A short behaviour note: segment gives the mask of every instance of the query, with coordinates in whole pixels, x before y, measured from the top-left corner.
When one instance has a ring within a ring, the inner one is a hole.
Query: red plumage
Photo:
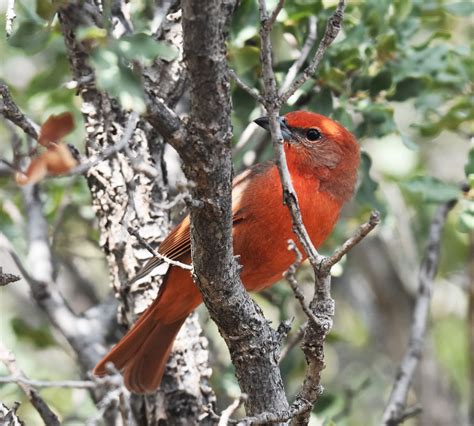
[[[288,135],[285,145],[288,166],[293,184],[299,200],[303,221],[315,246],[321,245],[331,232],[337,220],[343,203],[349,199],[354,189],[359,161],[359,147],[354,137],[338,123],[324,116],[304,111],[288,113],[282,122],[283,134]],[[294,253],[288,250],[288,239],[296,241],[288,208],[282,204],[282,190],[277,168],[273,163],[269,162],[255,166],[235,178],[232,195],[234,253],[240,256],[240,261],[243,266],[241,277],[246,289],[252,291],[262,290],[279,280],[294,260]],[[93,373],[100,376],[106,374],[105,363],[110,362],[124,372],[125,384],[130,390],[139,393],[152,392],[159,386],[174,339],[185,319],[203,300],[188,271],[172,265],[167,273],[158,297],[142,315],[133,327],[99,363]],[[160,253],[172,259],[190,264],[189,217],[186,217],[168,236],[160,246]],[[156,258],[149,261],[138,276],[142,277],[163,261]]]

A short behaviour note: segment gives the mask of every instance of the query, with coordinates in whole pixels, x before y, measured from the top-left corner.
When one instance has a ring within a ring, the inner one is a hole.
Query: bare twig
[[[37,411],[45,423],[45,424],[53,426],[60,425],[59,419],[53,411],[49,407],[40,396],[38,392],[23,380],[28,380],[16,362],[14,354],[0,342],[0,360],[7,368],[15,379],[17,384],[21,388]]]
[[[3,286],[5,286],[9,284],[20,280],[22,278],[18,276],[13,274],[8,273],[4,273],[2,267],[0,267],[0,287]]]
[[[5,32],[7,38],[9,38],[11,35],[13,31],[13,25],[15,18],[16,20],[15,5],[15,0],[8,0],[6,15]]]
[[[34,139],[38,139],[39,130],[39,126],[30,119],[23,114],[14,101],[7,85],[0,80],[0,94],[1,98],[0,103],[0,114],[20,128],[28,135]]]
[[[110,158],[125,148],[130,141],[133,135],[135,129],[138,123],[139,117],[137,113],[133,112],[130,115],[122,137],[118,143],[108,147],[101,152],[97,157],[79,165],[70,170],[67,174],[61,176],[66,176],[81,175],[86,173],[92,168],[96,166],[100,163]]]
[[[302,347],[305,354],[308,365],[303,385],[298,395],[300,399],[311,402],[312,407],[323,391],[320,381],[322,371],[325,367],[324,354],[324,343],[327,336],[332,327],[332,319],[334,315],[334,302],[330,295],[331,280],[330,269],[342,256],[348,250],[353,247],[365,237],[379,222],[378,212],[373,212],[368,222],[364,223],[331,257],[325,257],[318,254],[318,258],[310,260],[313,266],[315,277],[315,289],[313,298],[309,306],[317,321],[310,321],[305,330]],[[307,424],[311,411],[307,410],[294,419],[292,423],[296,425]]]
[[[239,87],[252,97],[255,100],[260,103],[263,103],[264,101],[261,95],[257,89],[253,88],[248,85],[243,81],[240,78],[237,74],[233,69],[229,69],[229,76],[234,80],[238,87]]]
[[[345,4],[345,0],[339,0],[336,10],[332,16],[328,20],[324,35],[311,62],[300,77],[294,81],[286,91],[280,96],[279,105],[286,103],[289,98],[310,78],[313,76],[323,57],[327,49],[334,40],[340,31],[344,15]]]
[[[304,335],[305,329],[307,326],[307,322],[302,325],[299,328],[297,332],[294,336],[290,336],[290,337],[287,343],[280,352],[279,363],[281,363],[295,346],[300,342]]]
[[[286,422],[291,419],[311,409],[312,405],[310,402],[297,398],[288,410],[284,410],[278,413],[274,413],[264,412],[256,416],[241,419],[236,423],[240,426],[249,425],[260,425],[278,423],[282,422]]]
[[[222,411],[218,424],[218,426],[225,426],[229,424],[230,418],[241,406],[245,401],[247,399],[247,395],[246,394],[242,394],[232,402],[227,408]]]
[[[370,378],[366,377],[363,381],[356,386],[350,387],[344,390],[344,405],[340,412],[333,416],[333,421],[337,422],[345,418],[351,413],[353,405],[355,398],[359,396],[363,390],[365,390],[370,384]]]
[[[168,107],[162,99],[156,96],[146,95],[147,109],[146,119],[166,140],[172,146],[179,152],[180,149],[185,141],[185,135],[184,135],[181,121],[177,114],[172,109]]]
[[[277,5],[275,7],[269,18],[268,24],[270,28],[271,27],[272,27],[276,21],[277,18],[284,5],[285,1],[286,0],[279,0]]]
[[[283,200],[290,212],[293,225],[293,229],[313,268],[315,276],[314,296],[308,308],[296,284],[290,279],[290,283],[306,314],[311,320],[305,330],[302,348],[306,356],[308,367],[303,385],[297,397],[297,401],[303,401],[306,408],[291,417],[294,425],[308,424],[310,409],[324,389],[320,384],[321,372],[325,366],[324,359],[324,342],[332,326],[332,319],[334,315],[334,303],[330,294],[331,279],[330,272],[332,266],[352,247],[356,244],[374,228],[379,221],[378,214],[374,213],[368,223],[362,226],[358,233],[347,242],[329,258],[320,255],[314,246],[303,223],[297,195],[292,183],[286,159],[281,129],[277,119],[280,106],[312,75],[328,47],[337,35],[342,21],[345,2],[340,0],[336,12],[329,20],[324,37],[317,50],[315,57],[310,65],[299,79],[295,81],[280,98],[277,92],[275,77],[272,66],[272,50],[270,38],[271,26],[271,21],[268,16],[265,0],[259,0],[261,26],[260,30],[261,46],[261,60],[263,69],[264,95],[264,105],[267,111],[275,155],[275,162],[278,168],[283,192]]]
[[[317,30],[317,21],[315,16],[309,17],[308,31],[308,35],[297,60],[293,64],[288,71],[282,84],[279,91],[279,95],[281,95],[288,89],[295,79],[297,75],[307,58],[316,40]]]
[[[292,265],[287,270],[284,275],[291,287],[304,312],[308,318],[316,324],[318,324],[318,320],[317,318],[307,304],[305,300],[304,295],[301,290],[297,281],[295,275],[297,269],[300,265],[303,259],[302,255],[295,243],[291,239],[288,242],[288,249],[296,253],[296,258]]]
[[[193,270],[192,266],[169,258],[163,255],[157,251],[148,243],[140,236],[138,231],[128,226],[127,230],[130,234],[137,238],[140,243],[154,256],[173,266],[177,266],[183,269],[191,271]]]
[[[6,237],[0,233],[0,245],[9,253],[29,285],[32,295],[39,306],[45,311],[53,325],[61,332],[78,355],[80,367],[85,371],[91,370],[105,349],[105,336],[107,325],[102,322],[109,318],[107,315],[88,318],[84,316],[76,316],[70,308],[57,288],[53,284],[53,261],[48,239],[48,225],[43,213],[38,185],[26,185],[23,190],[28,227],[29,250],[28,257],[28,268],[21,260]],[[91,330],[102,331],[92,333]]]
[[[440,206],[437,210],[431,224],[428,240],[428,245],[425,253],[425,257],[421,265],[419,276],[419,285],[418,294],[414,311],[409,343],[407,350],[400,365],[392,391],[384,411],[383,420],[384,425],[392,426],[400,424],[405,417],[406,413],[406,401],[408,392],[419,361],[422,355],[424,339],[426,332],[432,291],[433,289],[433,280],[436,274],[438,266],[440,254],[440,247],[442,232],[447,215],[456,203],[456,199]]]
[[[85,389],[89,389],[97,387],[96,383],[92,381],[69,380],[55,381],[49,381],[35,380],[24,377],[6,376],[0,376],[0,383],[20,383],[36,388],[66,388]]]
[[[320,274],[328,274],[333,266],[340,261],[345,254],[349,251],[371,232],[380,222],[380,213],[377,211],[372,211],[369,221],[359,226],[359,227],[352,237],[347,240],[339,247],[334,251],[332,255],[324,259],[319,268]]]

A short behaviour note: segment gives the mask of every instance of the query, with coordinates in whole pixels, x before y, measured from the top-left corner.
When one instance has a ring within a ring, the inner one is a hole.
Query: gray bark
[[[182,2],[183,12],[184,56],[190,79],[190,118],[186,131],[187,148],[179,151],[184,163],[184,171],[191,184],[192,203],[190,207],[191,225],[192,255],[196,282],[203,295],[204,302],[229,348],[231,356],[242,391],[247,394],[246,408],[249,415],[266,411],[277,412],[289,408],[278,366],[279,340],[278,333],[270,327],[260,310],[244,289],[239,276],[239,267],[233,256],[232,248],[231,195],[232,186],[231,130],[230,117],[231,105],[226,54],[227,25],[236,3],[232,1],[210,1],[205,3],[186,0]]]
[[[119,321],[127,328],[156,296],[160,283],[155,277],[145,286],[136,284],[129,287],[125,284],[136,272],[140,265],[149,254],[139,242],[128,234],[127,227],[135,228],[144,240],[155,245],[166,236],[171,224],[168,213],[160,208],[158,203],[166,197],[166,173],[162,160],[164,143],[157,131],[145,121],[140,121],[124,153],[119,153],[89,170],[87,179],[100,229],[100,244],[106,255],[113,287],[119,302]],[[202,416],[206,407],[214,402],[214,396],[208,385],[207,346],[206,339],[200,335],[201,329],[195,317],[191,317],[185,324],[177,340],[177,353],[172,356],[160,390],[150,397],[132,397],[132,409],[136,422],[141,425],[152,425],[162,421],[171,421],[175,424],[195,424]],[[128,117],[115,100],[95,88],[92,70],[87,62],[88,54],[87,48],[76,40],[75,33],[78,26],[93,23],[100,26],[94,17],[99,13],[94,4],[87,1],[83,4],[70,4],[62,8],[59,15],[74,78],[79,84],[79,92],[83,100],[82,110],[85,123],[87,156],[91,157],[119,141],[124,131]],[[155,83],[162,82],[161,76],[167,68],[163,62],[158,62],[143,74],[148,87],[153,86],[154,90],[149,92],[149,96],[161,97],[172,105],[182,92],[182,69],[178,61],[169,65],[173,70],[174,79],[165,79],[168,83],[161,94]],[[166,21],[167,30],[163,32],[177,37],[171,28],[173,23]],[[133,158],[140,158],[140,168],[134,166]]]

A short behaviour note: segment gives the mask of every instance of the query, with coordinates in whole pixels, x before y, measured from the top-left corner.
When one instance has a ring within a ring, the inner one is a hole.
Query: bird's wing
[[[183,221],[174,228],[163,241],[160,246],[158,252],[166,258],[177,261],[184,258],[190,258],[191,253],[190,230],[190,219],[188,214]],[[247,181],[253,179],[257,174],[264,173],[273,165],[272,161],[256,165],[237,176],[233,182],[233,212],[232,221],[234,225],[244,220],[247,215],[245,211],[237,200]],[[130,284],[148,275],[152,270],[166,261],[161,258],[154,256],[146,262],[146,264],[142,267],[134,278],[130,282]]]

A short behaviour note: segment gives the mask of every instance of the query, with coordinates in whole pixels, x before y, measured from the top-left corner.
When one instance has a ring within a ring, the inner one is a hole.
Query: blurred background
[[[469,310],[474,311],[474,301],[467,296],[473,283],[474,245],[474,197],[460,193],[460,182],[474,181],[473,119],[473,3],[442,0],[371,0],[349,1],[342,32],[328,51],[316,74],[290,100],[281,112],[304,108],[337,119],[357,136],[363,151],[357,195],[345,209],[339,225],[321,252],[329,253],[377,208],[384,219],[376,231],[334,268],[333,293],[336,303],[335,324],[325,347],[327,366],[323,374],[324,394],[317,405],[311,424],[364,425],[378,424],[407,343],[418,282],[418,272],[427,241],[428,228],[436,206],[454,196],[461,199],[449,215],[443,237],[441,260],[431,307],[431,315],[424,353],[408,403],[422,405],[423,413],[406,424],[433,425],[468,425],[469,373],[474,357],[469,351]],[[0,78],[8,84],[17,103],[36,123],[43,123],[49,115],[70,110],[76,119],[76,130],[66,139],[84,153],[80,100],[66,83],[71,79],[63,41],[54,17],[55,3],[47,0],[16,0],[17,18],[12,36],[6,42],[5,29],[6,0],[0,0]],[[75,311],[79,313],[110,295],[105,258],[98,245],[98,230],[84,178],[49,179],[44,185],[47,196],[46,207],[55,258],[59,266],[58,284]],[[28,285],[23,280],[0,289],[0,338],[16,355],[20,366],[30,378],[48,380],[80,378],[73,355],[29,296]],[[286,76],[298,58],[303,66],[312,56],[336,1],[287,0],[273,32],[274,63],[280,85],[286,86]],[[228,50],[229,64],[248,85],[261,89],[261,70],[259,58],[258,11],[256,0],[242,0],[232,22]],[[244,91],[232,86],[235,171],[272,157],[272,149],[266,134],[250,122],[264,113]],[[0,228],[21,255],[26,252],[25,226],[20,193],[8,169],[0,163]],[[204,308],[200,307],[200,318],[211,343],[212,382],[222,409],[240,394],[226,348]],[[254,297],[275,326],[285,319],[294,318],[290,342],[305,319],[286,281]],[[40,391],[48,403],[59,412],[65,425],[81,425],[96,410],[86,390],[47,389]],[[298,391],[305,369],[304,357],[297,344],[281,361],[286,387],[291,397]],[[161,2],[130,1],[133,24],[144,31],[152,29]],[[22,401],[18,414],[29,424],[40,424],[39,418],[15,384],[0,384],[0,401]],[[171,194],[176,194],[183,179],[176,154],[169,148],[166,155]],[[11,158],[12,127],[0,119],[0,158]],[[311,271],[303,265],[297,277],[310,298]],[[8,273],[16,270],[5,254],[0,252],[0,264]],[[178,204],[174,213],[179,218],[185,206]],[[186,112],[185,98],[178,108]],[[1,364],[0,374],[7,374]]]

